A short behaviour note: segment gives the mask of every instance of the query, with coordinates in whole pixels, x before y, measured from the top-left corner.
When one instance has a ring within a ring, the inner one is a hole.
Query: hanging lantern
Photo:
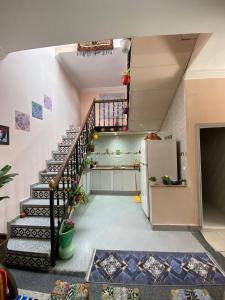
[[[130,39],[125,38],[120,41],[120,45],[122,49],[122,52],[126,54],[127,53],[129,52],[131,47],[131,43]]]
[[[96,140],[99,138],[99,135],[96,133],[93,134],[93,139]]]

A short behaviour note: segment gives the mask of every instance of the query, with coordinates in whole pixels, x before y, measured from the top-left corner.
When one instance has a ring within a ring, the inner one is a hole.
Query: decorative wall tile
[[[32,102],[32,117],[42,120],[43,120],[43,109],[42,105],[39,104],[33,101]]]
[[[29,131],[30,131],[30,116],[27,114],[17,111],[15,111],[15,125],[16,129],[20,130]]]
[[[52,111],[52,100],[49,96],[45,95],[44,96],[44,108],[48,109],[48,110]]]

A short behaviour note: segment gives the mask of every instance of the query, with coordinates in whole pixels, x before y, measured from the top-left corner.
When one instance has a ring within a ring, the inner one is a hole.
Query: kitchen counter
[[[164,187],[187,187],[187,184],[173,184],[175,185],[171,184],[167,185],[163,184],[152,184],[154,185],[150,184],[150,187],[161,187],[159,188]]]
[[[102,166],[104,165],[100,166],[101,165],[97,166],[91,169],[92,170],[139,170],[139,167],[135,167],[131,165],[117,166]]]

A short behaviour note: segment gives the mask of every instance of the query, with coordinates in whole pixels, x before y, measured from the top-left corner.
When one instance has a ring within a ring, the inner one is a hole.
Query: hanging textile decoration
[[[98,41],[86,42],[78,43],[77,51],[77,55],[88,56],[100,54],[106,55],[114,53],[113,52],[113,40],[102,40]]]

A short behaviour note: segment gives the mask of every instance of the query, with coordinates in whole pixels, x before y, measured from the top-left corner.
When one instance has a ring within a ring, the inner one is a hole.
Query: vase
[[[61,259],[68,259],[72,257],[74,253],[74,247],[72,243],[73,236],[74,232],[74,228],[73,228],[66,232],[63,232],[65,221],[64,219],[63,221],[60,228],[59,235],[59,255]]]

